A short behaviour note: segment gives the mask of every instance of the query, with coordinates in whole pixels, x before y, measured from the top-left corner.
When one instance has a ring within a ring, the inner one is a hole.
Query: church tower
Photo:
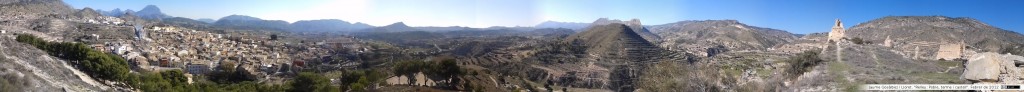
[[[845,28],[844,30],[843,25],[840,19],[836,19],[835,22],[835,23],[832,28],[828,35],[828,40],[831,41],[838,41],[845,37]]]

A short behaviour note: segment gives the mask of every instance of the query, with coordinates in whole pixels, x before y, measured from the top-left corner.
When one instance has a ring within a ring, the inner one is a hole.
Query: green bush
[[[786,73],[788,73],[791,77],[795,77],[801,75],[801,74],[810,70],[815,66],[819,65],[821,63],[825,61],[823,60],[818,57],[819,53],[817,53],[821,50],[808,50],[810,51],[805,51],[796,55],[796,56],[789,57],[788,59],[783,62],[785,62],[789,63],[789,68],[786,69]]]
[[[298,75],[291,84],[293,88],[291,91],[294,92],[340,92],[339,88],[333,87],[331,86],[330,81],[329,79],[317,74],[308,72],[302,72],[298,74]]]

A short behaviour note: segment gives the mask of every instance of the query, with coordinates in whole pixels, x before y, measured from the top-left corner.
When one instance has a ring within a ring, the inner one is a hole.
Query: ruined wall
[[[951,44],[944,44],[940,45],[939,49],[940,50],[936,52],[936,59],[952,60],[953,59],[962,58],[963,54],[964,45],[961,41],[961,43]]]

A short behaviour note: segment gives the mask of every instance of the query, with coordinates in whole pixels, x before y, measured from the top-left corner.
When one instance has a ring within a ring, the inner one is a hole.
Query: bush
[[[1006,54],[1020,55],[1024,55],[1024,44],[1008,44],[1010,45],[1005,45],[1000,47],[999,53]]]
[[[335,87],[332,87],[329,79],[314,73],[308,72],[302,72],[298,74],[298,75],[291,84],[293,88],[291,91],[294,92],[340,92],[340,90]]]
[[[214,82],[221,83],[237,83],[249,81],[253,81],[257,80],[247,75],[242,71],[236,71],[235,69],[236,64],[232,62],[223,62],[217,67],[217,71],[210,72],[206,74],[209,80]]]
[[[377,70],[360,70],[358,71],[351,71],[344,73],[340,79],[341,85],[350,85],[348,86],[341,86],[342,91],[343,90],[355,90],[359,89],[360,90],[365,88],[366,87],[373,85],[373,83],[376,83],[383,80],[386,76],[386,75]],[[363,85],[361,86],[354,86],[352,85]]]
[[[864,40],[860,38],[852,38],[854,39],[850,39],[850,41],[856,44],[871,44],[874,42]]]
[[[785,62],[789,63],[789,68],[785,70],[790,76],[791,77],[795,77],[801,75],[801,74],[810,70],[815,66],[819,65],[821,63],[825,61],[823,60],[818,57],[819,53],[817,53],[821,50],[808,50],[810,51],[805,51],[796,55],[796,56],[789,57],[788,59],[783,62]]]
[[[278,40],[279,38],[279,36],[275,34],[271,34],[273,35],[270,35],[270,40]]]

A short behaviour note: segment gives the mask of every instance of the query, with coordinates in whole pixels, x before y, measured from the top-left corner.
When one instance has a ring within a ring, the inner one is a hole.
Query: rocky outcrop
[[[979,83],[990,84],[994,83],[1001,84],[1017,84],[1021,83],[1023,77],[1021,74],[1020,70],[1024,68],[1024,67],[1017,67],[1017,65],[1024,64],[1024,57],[1015,55],[1007,54],[1000,54],[988,52],[989,53],[982,53],[976,54],[969,59],[966,64],[966,68],[962,76],[965,79],[974,83]]]

